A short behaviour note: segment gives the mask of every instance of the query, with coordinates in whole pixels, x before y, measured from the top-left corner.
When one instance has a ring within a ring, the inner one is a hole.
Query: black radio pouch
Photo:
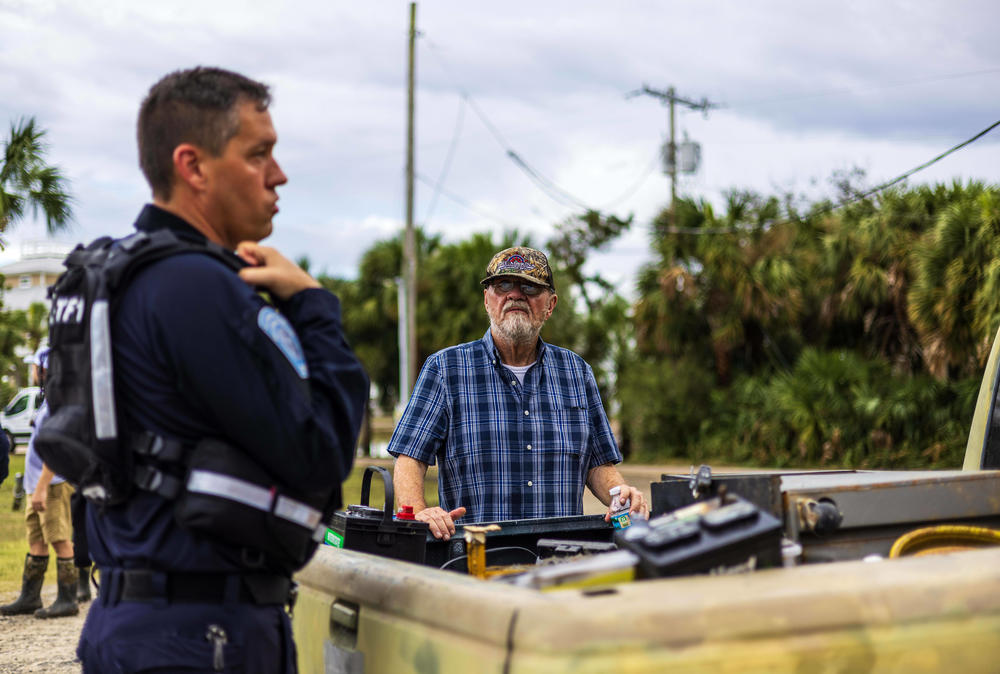
[[[265,566],[291,572],[300,568],[309,560],[326,530],[327,509],[330,504],[330,493],[307,495],[296,489],[294,497],[243,452],[221,441],[207,438],[197,444],[188,458],[186,478],[175,503],[175,518],[181,526],[215,540],[244,549],[244,562],[253,566]]]

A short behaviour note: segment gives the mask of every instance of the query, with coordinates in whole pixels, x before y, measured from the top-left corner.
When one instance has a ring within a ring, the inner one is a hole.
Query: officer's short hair
[[[226,144],[239,130],[238,105],[247,101],[256,103],[258,110],[266,110],[271,100],[269,88],[265,85],[234,72],[212,67],[197,67],[171,73],[164,77],[151,88],[140,109],[137,127],[140,166],[155,196],[164,199],[170,199],[173,171],[173,151],[181,143],[192,143],[217,157],[221,154]]]

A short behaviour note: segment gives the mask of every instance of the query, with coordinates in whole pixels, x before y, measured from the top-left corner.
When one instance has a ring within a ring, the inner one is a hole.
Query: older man
[[[543,252],[519,246],[501,251],[492,258],[482,283],[490,327],[482,339],[441,350],[426,360],[407,408],[390,441],[389,452],[395,456],[394,487],[399,504],[413,505],[417,520],[428,522],[435,537],[447,539],[454,533],[456,519],[464,523],[581,515],[584,483],[605,505],[610,503],[609,489],[620,485],[623,499],[631,498],[631,512],[648,515],[648,506],[640,490],[628,486],[614,465],[621,460],[590,366],[572,351],[544,343],[538,335],[558,303],[551,270]],[[439,461],[439,507],[426,508],[422,482],[428,466]]]

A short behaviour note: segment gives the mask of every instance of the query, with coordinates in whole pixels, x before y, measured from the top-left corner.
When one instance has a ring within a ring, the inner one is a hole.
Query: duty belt
[[[294,601],[296,585],[289,578],[275,574],[241,574],[177,572],[170,573],[145,569],[129,569],[102,567],[100,573],[99,597],[104,605],[127,602],[208,603],[218,604],[237,603],[288,605],[290,608]]]

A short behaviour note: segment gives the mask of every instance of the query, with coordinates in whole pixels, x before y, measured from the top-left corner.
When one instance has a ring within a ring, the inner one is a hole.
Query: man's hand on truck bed
[[[447,511],[437,506],[426,508],[415,514],[415,520],[426,522],[430,525],[430,530],[434,537],[448,541],[455,532],[455,527],[454,520],[459,518],[466,513],[466,508],[460,507],[450,511]]]

